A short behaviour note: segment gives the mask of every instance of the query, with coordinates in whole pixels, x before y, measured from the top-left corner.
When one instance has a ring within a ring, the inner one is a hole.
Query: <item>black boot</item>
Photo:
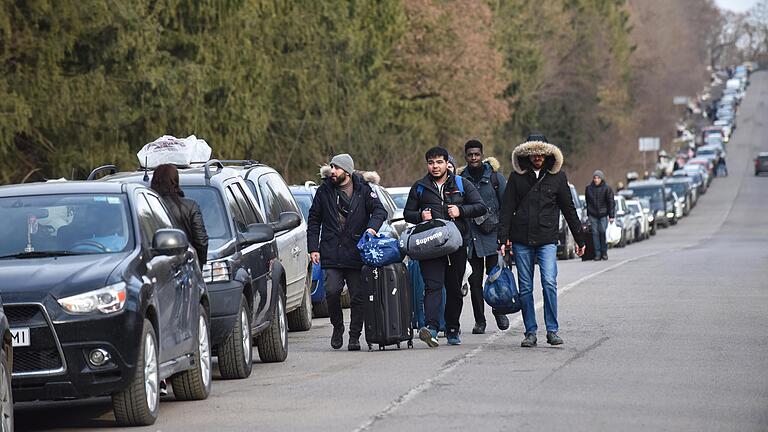
[[[486,325],[485,323],[476,323],[473,328],[472,333],[473,334],[483,334],[485,333]]]
[[[496,323],[498,328],[503,331],[508,329],[510,324],[507,316],[503,314],[495,314]]]
[[[536,347],[537,343],[537,338],[535,334],[533,333],[527,333],[525,334],[525,338],[521,343],[521,347]]]
[[[359,340],[359,335],[355,336],[351,335],[349,336],[348,347],[348,351],[359,351],[361,350],[361,346]]]
[[[334,326],[333,332],[331,338],[331,347],[334,349],[340,349],[343,345],[343,341],[344,325]]]
[[[564,343],[564,341],[558,336],[556,332],[552,332],[551,331],[547,332],[547,342],[551,345],[560,345]]]

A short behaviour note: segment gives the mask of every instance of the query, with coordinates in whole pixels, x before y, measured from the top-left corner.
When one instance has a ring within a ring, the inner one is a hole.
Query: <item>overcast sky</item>
[[[747,10],[757,2],[757,0],[715,0],[715,3],[721,8],[731,10],[737,12],[744,12]]]

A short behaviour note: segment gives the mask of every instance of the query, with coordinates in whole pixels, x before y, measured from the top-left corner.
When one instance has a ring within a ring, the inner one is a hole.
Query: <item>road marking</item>
[[[353,432],[361,432],[370,430],[373,425],[384,419],[421,394],[432,388],[435,383],[475,357],[488,347],[494,344],[506,331],[497,330],[494,334],[487,338],[485,342],[468,352],[456,357],[449,361],[433,375],[415,386],[397,398],[383,409],[356,428]],[[585,276],[558,289],[558,297],[566,293],[566,292],[587,281],[631,262],[657,255],[663,252],[670,252],[680,248],[654,252],[631,258],[626,259],[603,269]],[[511,320],[510,327],[514,324],[520,324],[522,320],[522,315],[518,315],[515,319]],[[543,302],[539,301],[535,306],[536,310],[540,310],[543,306]]]

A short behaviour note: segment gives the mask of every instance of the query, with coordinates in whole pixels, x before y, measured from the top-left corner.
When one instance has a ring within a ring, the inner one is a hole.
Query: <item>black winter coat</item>
[[[585,189],[585,198],[587,205],[587,212],[589,216],[597,217],[598,218],[606,216],[613,219],[615,216],[615,205],[614,194],[611,188],[603,181],[600,186],[596,186],[592,181]]]
[[[453,220],[460,231],[466,245],[469,235],[469,231],[467,218],[472,218],[484,215],[487,211],[481,195],[473,184],[467,180],[463,181],[464,194],[460,193],[453,174],[449,174],[448,178],[444,184],[442,197],[433,181],[431,175],[427,174],[412,186],[403,212],[405,220],[410,223],[417,224],[423,221],[421,215],[422,211],[428,208],[431,209],[432,219],[439,219],[452,220],[448,215],[448,205],[457,205],[460,210],[460,217]],[[419,184],[423,187],[422,194],[418,194]]]
[[[197,203],[190,199],[184,198],[183,192],[178,196],[162,195],[163,200],[170,214],[176,223],[186,234],[189,242],[195,250],[197,254],[201,269],[207,261],[208,241],[209,240],[200,209]]]
[[[337,188],[329,177],[318,187],[308,214],[307,243],[309,252],[320,252],[321,268],[340,268],[361,269],[363,265],[357,244],[362,234],[369,228],[378,231],[387,217],[387,213],[376,194],[368,184],[357,174],[352,174],[351,178],[353,182],[353,193],[350,199],[349,212],[343,229],[339,219],[340,214],[337,203]]]
[[[581,230],[581,223],[577,215],[565,173],[560,170],[563,161],[562,154],[554,145],[536,141],[522,144],[513,151],[513,170],[508,179],[502,203],[498,241],[503,244],[508,240],[528,246],[540,246],[558,242],[559,222],[559,213],[562,213],[579,246],[583,246],[584,242]],[[528,157],[532,154],[542,154],[546,154],[545,163],[539,175],[544,176],[539,184]]]

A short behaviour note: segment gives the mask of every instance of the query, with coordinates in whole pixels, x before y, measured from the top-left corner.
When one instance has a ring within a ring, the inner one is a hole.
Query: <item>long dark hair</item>
[[[177,168],[171,164],[162,164],[155,168],[151,182],[151,188],[161,195],[176,200],[180,197],[184,196],[179,186],[179,176]]]

